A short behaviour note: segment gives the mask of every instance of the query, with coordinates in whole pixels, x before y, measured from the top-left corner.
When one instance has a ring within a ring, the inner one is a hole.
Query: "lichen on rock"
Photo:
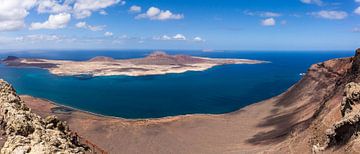
[[[4,154],[15,153],[32,153],[36,154],[47,153],[85,153],[87,146],[80,144],[78,138],[72,134],[65,122],[60,121],[56,116],[50,116],[44,119],[37,115],[31,112],[17,94],[11,85],[0,79],[0,122],[1,126],[4,130],[7,140],[1,150],[0,153]]]

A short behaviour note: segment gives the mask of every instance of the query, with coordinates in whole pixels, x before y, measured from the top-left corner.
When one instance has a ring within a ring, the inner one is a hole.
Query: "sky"
[[[322,50],[353,50],[360,46],[360,0],[0,0],[0,49],[4,50],[21,49],[83,49],[87,50],[106,49],[166,49],[189,50],[259,50],[263,51]]]

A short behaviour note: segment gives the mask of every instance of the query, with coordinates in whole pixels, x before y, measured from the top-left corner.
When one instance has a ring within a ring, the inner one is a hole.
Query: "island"
[[[160,51],[157,51],[143,58],[125,59],[115,59],[108,57],[98,56],[86,61],[55,60],[26,58],[20,58],[13,56],[9,56],[1,61],[7,66],[22,67],[36,67],[46,69],[52,74],[60,76],[89,76],[93,77],[98,76],[113,76],[117,75],[134,76],[159,75],[173,73],[183,73],[189,71],[203,71],[216,66],[230,64],[252,64],[269,63],[266,61],[243,59],[213,58],[198,57],[186,55],[170,55]]]

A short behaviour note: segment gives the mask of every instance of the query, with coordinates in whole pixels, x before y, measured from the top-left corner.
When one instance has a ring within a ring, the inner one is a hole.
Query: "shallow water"
[[[277,95],[283,92],[301,78],[299,74],[305,72],[311,64],[334,58],[352,56],[353,51],[321,52],[252,52],[232,51],[215,53],[196,51],[166,51],[171,54],[183,53],[198,56],[226,58],[245,58],[272,61],[268,64],[246,65],[229,65],[219,66],[200,72],[188,72],[180,74],[172,74],[137,77],[119,76],[89,78],[67,77],[61,77],[50,74],[45,70],[34,68],[13,68],[0,65],[0,76],[12,84],[20,94],[25,94],[48,99],[57,103],[84,110],[100,114],[128,118],[152,118],[197,113],[225,113],[233,111],[245,106]],[[21,57],[27,57],[57,59],[86,60],[96,56],[108,56],[121,59],[143,57],[150,53],[150,50],[138,50],[134,51],[60,51],[36,52],[32,51],[18,52],[1,52],[0,57],[4,58],[9,55],[13,55]]]

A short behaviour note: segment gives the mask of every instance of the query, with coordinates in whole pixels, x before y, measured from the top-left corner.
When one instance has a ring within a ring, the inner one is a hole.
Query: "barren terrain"
[[[10,56],[2,61],[8,66],[25,67],[37,67],[46,69],[50,71],[50,73],[61,76],[110,76],[119,75],[134,76],[157,75],[172,73],[182,73],[188,71],[201,71],[206,70],[215,66],[229,64],[253,64],[266,63],[265,61],[242,59],[232,59],[212,58],[196,57],[184,55],[169,55],[163,52],[155,52],[144,58],[120,60],[116,60],[109,57],[96,57],[86,61],[51,60],[45,59],[35,59],[19,58]]]

